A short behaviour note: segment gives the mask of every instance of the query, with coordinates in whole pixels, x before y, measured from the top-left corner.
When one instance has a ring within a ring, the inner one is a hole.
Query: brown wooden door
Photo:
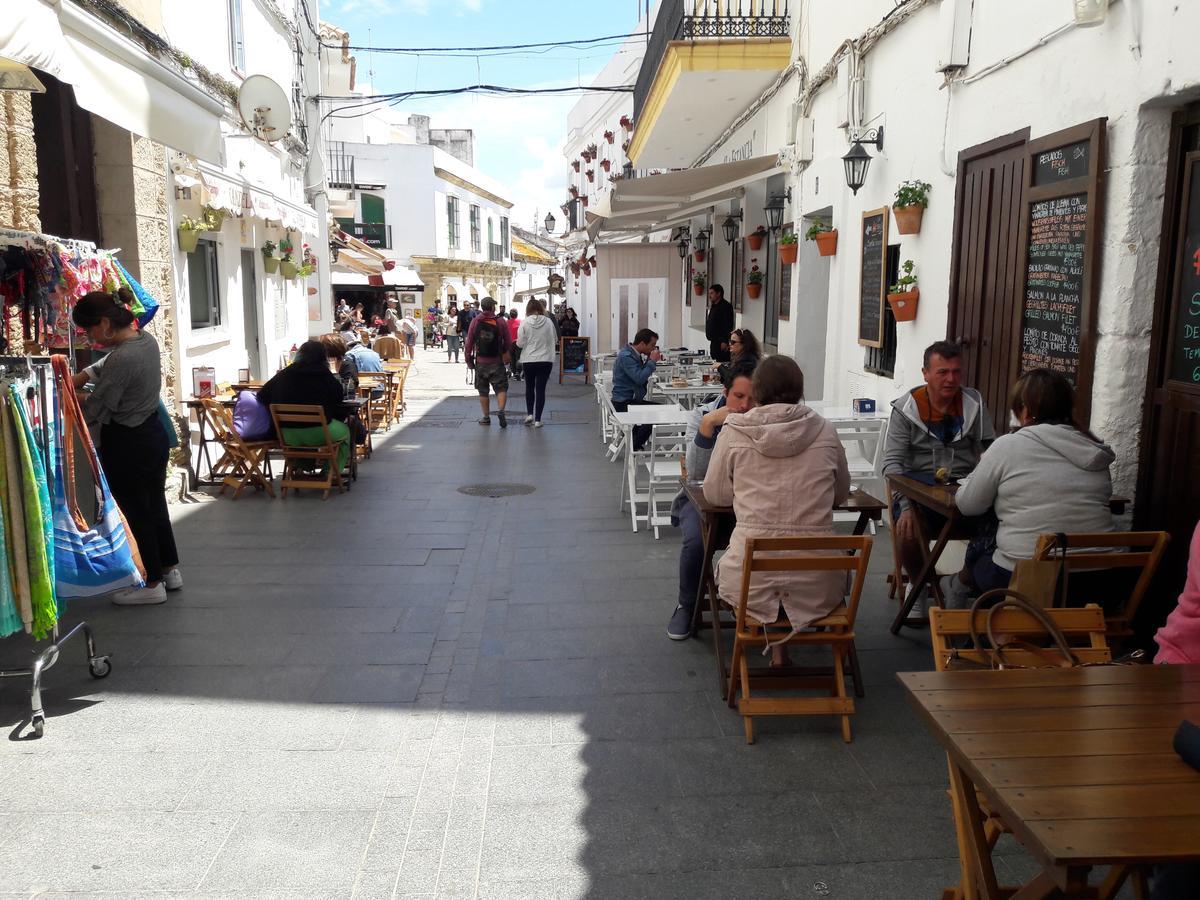
[[[1189,541],[1200,515],[1200,359],[1197,354],[1200,343],[1186,327],[1200,328],[1200,306],[1196,305],[1200,282],[1200,104],[1178,113],[1174,118],[1165,195],[1163,225],[1148,382],[1142,433],[1135,524],[1139,528],[1168,530],[1172,538],[1158,578],[1140,611],[1138,634],[1147,639],[1174,605],[1184,580]]]
[[[963,347],[964,384],[979,389],[991,414],[998,434],[1007,431],[1007,393],[1015,378],[1020,327],[1022,278],[1019,271],[1022,201],[1025,182],[1026,151],[1029,129],[960,152],[958,165],[955,224],[947,337]]]

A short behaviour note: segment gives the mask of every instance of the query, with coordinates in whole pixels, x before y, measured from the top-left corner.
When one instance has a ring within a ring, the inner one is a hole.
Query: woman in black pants
[[[72,314],[75,324],[85,331],[93,344],[112,349],[101,366],[86,372],[96,384],[93,392],[84,398],[84,416],[89,426],[100,426],[100,461],[114,499],[122,511],[138,547],[146,575],[146,586],[113,593],[112,602],[121,605],[157,604],[166,601],[166,591],[182,588],[178,556],[166,501],[165,486],[170,443],[158,411],[161,382],[160,347],[151,335],[138,329],[129,307],[134,298],[127,288],[114,293],[92,292],[80,299]]]
[[[519,327],[516,344],[520,349],[520,358],[525,377],[527,414],[524,421],[525,426],[542,427],[542,416],[545,404],[546,389],[553,365],[557,332],[552,321],[546,316],[543,304],[535,298],[527,302],[526,317]]]

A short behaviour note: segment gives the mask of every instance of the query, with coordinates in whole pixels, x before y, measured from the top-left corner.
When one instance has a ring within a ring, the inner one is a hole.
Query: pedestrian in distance
[[[509,359],[509,341],[507,324],[498,321],[495,313],[496,305],[494,299],[489,297],[482,300],[482,313],[472,321],[467,334],[465,349],[468,369],[474,372],[474,383],[479,396],[482,416],[477,422],[482,426],[490,426],[490,392],[494,390],[497,398],[498,422],[502,429],[507,427],[505,412],[508,388],[507,364]]]
[[[507,311],[507,325],[509,332],[511,361],[510,366],[510,376],[515,380],[522,381],[521,349],[516,343],[521,321],[518,317],[518,311],[515,307]]]
[[[459,310],[452,301],[447,309],[443,324],[446,341],[447,362],[458,362],[461,344],[461,336],[458,323],[459,319]]]
[[[516,343],[520,350],[526,390],[526,416],[523,425],[541,428],[546,396],[546,389],[553,366],[556,342],[556,330],[541,301],[534,298],[527,303],[526,317],[519,327]]]

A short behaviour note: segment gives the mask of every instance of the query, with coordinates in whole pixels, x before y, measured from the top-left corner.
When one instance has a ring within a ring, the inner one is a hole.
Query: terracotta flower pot
[[[919,288],[914,288],[909,291],[888,294],[887,298],[895,317],[898,322],[915,320],[917,313],[919,297]]]
[[[280,260],[279,269],[284,278],[289,279],[295,278],[298,274],[299,268],[294,261]]]
[[[761,282],[751,282],[746,285],[747,296],[752,299],[756,299],[760,296],[762,288]]]
[[[924,207],[919,205],[910,205],[902,207],[893,207],[892,211],[896,222],[898,232],[903,235],[916,234],[920,232],[923,215]]]
[[[265,273],[270,274],[274,274],[279,271],[280,261],[277,257],[263,255],[263,265]]]
[[[614,137],[615,139],[614,133],[610,131],[611,132],[605,132],[604,136],[608,144],[612,145],[614,142]]]
[[[835,229],[830,231],[818,233],[814,239],[817,245],[819,255],[825,257],[835,255],[837,250],[838,231]]]
[[[178,229],[178,241],[180,250],[186,253],[191,253],[197,248],[200,235],[200,231],[196,230],[192,230]]]
[[[780,244],[778,250],[781,264],[786,265],[794,264],[797,260],[798,252],[798,243],[792,243],[790,244]]]
[[[579,160],[573,160],[571,164],[574,171],[579,173],[581,165]]]
[[[706,250],[696,250],[694,254],[696,262],[701,263],[705,262],[706,254]]]
[[[611,165],[610,161],[606,159],[606,160],[601,161],[601,167],[605,172],[609,172]]]
[[[760,251],[766,236],[766,232],[755,232],[747,235],[747,240],[750,250],[755,251]]]
[[[693,286],[694,295],[698,296],[702,296],[705,291],[705,286],[703,283],[695,282],[694,281]]]

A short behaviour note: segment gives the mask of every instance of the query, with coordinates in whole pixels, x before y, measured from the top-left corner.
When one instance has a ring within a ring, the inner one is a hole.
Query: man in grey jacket
[[[729,414],[746,412],[754,406],[751,383],[757,359],[750,358],[736,362],[728,368],[724,391],[718,399],[692,410],[689,416],[685,437],[685,464],[689,482],[703,481],[719,433]],[[704,549],[699,512],[682,490],[674,500],[671,512],[672,522],[681,529],[683,538],[679,560],[679,592],[677,604],[668,626],[667,635],[672,640],[685,640],[691,636],[691,625],[702,573]],[[732,527],[731,522],[724,535],[726,542]]]
[[[978,391],[962,386],[961,349],[953,342],[939,341],[929,346],[924,353],[922,372],[925,382],[894,401],[885,446],[882,473],[886,475],[908,474],[923,477],[933,476],[933,447],[943,445],[954,450],[952,477],[962,477],[974,470],[984,450],[996,438],[990,416]],[[911,580],[920,572],[924,558],[917,535],[914,518],[917,513],[905,498],[899,498],[892,511],[895,524],[894,539],[898,545],[903,566]],[[929,521],[930,530],[941,528],[941,522]]]

